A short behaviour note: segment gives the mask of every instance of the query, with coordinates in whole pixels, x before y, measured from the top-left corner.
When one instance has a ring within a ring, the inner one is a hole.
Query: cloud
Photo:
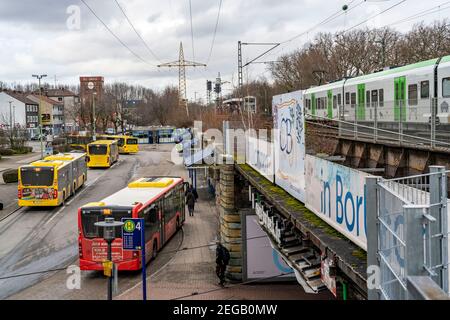
[[[178,71],[174,69],[160,69],[141,62],[114,38],[80,0],[24,0],[18,1],[0,0],[0,42],[2,46],[0,53],[0,80],[6,82],[29,82],[31,74],[39,72],[58,77],[60,82],[77,83],[79,76],[91,74],[104,76],[106,81],[120,80],[150,86],[154,89],[159,89],[168,84],[178,85]],[[342,5],[350,2],[345,0],[223,0],[221,14],[211,59],[207,68],[187,69],[188,83],[188,98],[206,95],[205,79],[214,80],[219,71],[223,78],[236,84],[237,58],[237,42],[281,42],[301,33],[341,9]],[[137,30],[160,60],[154,58],[135,33],[113,0],[85,0],[96,13],[127,46],[151,65],[177,60],[179,43],[183,42],[186,59],[193,59],[188,1],[170,0],[118,0]],[[266,56],[263,60],[275,60],[277,56],[298,48],[314,38],[315,33],[322,31],[337,31],[358,23],[373,14],[377,8],[382,10],[392,5],[392,1],[376,2],[370,1],[293,41],[284,44]],[[191,0],[193,16],[195,59],[205,63],[209,56],[218,9],[219,0]],[[402,5],[380,16],[377,23],[386,24],[437,5],[417,0],[410,0],[407,5]],[[80,10],[80,30],[67,29],[67,7],[77,5]],[[251,65],[245,72],[250,79],[269,75],[265,65]],[[243,48],[244,61],[254,58],[268,47],[247,46]],[[445,11],[422,18],[427,22],[447,16]],[[402,31],[408,30],[415,21],[395,26]]]

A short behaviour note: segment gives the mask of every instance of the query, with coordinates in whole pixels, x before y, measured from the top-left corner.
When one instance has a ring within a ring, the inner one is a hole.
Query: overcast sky
[[[114,0],[84,0],[94,11],[127,46],[146,62],[142,61],[130,52],[115,39],[80,0],[0,0],[0,80],[7,82],[31,82],[31,74],[46,73],[49,77],[48,81],[54,83],[55,75],[57,83],[78,83],[80,76],[104,76],[106,82],[121,81],[142,85],[158,90],[168,84],[178,85],[178,69],[157,69],[156,64],[177,60],[180,40],[184,44],[185,59],[193,60],[189,6],[189,0],[117,0],[159,61],[152,55],[134,32]],[[283,42],[300,34],[341,9],[344,4],[350,4],[346,13],[296,39],[282,45],[261,61],[275,61],[277,56],[302,46],[319,31],[340,31],[351,27],[383,11],[402,0],[375,1],[347,0],[223,0],[215,44],[207,68],[187,68],[188,86],[188,99],[193,99],[196,91],[197,98],[205,96],[205,79],[214,80],[220,71],[224,80],[236,83],[237,57],[237,41],[250,42]],[[391,26],[401,31],[408,31],[413,24],[423,20],[428,23],[448,16],[450,11],[450,1],[440,0],[408,0],[360,26],[384,26],[442,4],[440,10],[416,19]],[[203,63],[207,62],[211,46],[220,0],[191,0],[192,9],[195,61]],[[249,66],[244,78],[252,79],[270,75],[263,64]],[[267,48],[246,45],[243,49],[245,63]],[[233,86],[226,83],[223,88],[226,94]]]

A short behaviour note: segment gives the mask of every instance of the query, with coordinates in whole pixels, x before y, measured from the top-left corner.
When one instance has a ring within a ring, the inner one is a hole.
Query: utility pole
[[[12,142],[13,135],[12,118],[12,109],[11,105],[13,101],[8,101],[9,103],[9,108],[10,114],[9,118],[10,122],[10,134],[11,144]],[[12,146],[11,147],[12,149]]]
[[[190,61],[184,59],[184,53],[183,49],[182,42],[180,42],[179,56],[179,60],[171,62],[158,65],[158,67],[179,67],[179,107],[185,108],[188,116],[189,116],[189,112],[187,103],[186,92],[186,72],[185,67],[193,67],[206,66],[206,64]]]
[[[48,76],[45,74],[41,74],[43,75],[32,75],[32,77],[34,77],[38,79],[39,85],[39,114],[38,112],[39,120],[39,125],[40,143],[41,155],[41,159],[43,159],[43,145],[42,126],[42,115],[41,110],[42,100],[42,96],[41,79]]]
[[[94,92],[92,93],[93,103],[92,109],[93,111],[93,122],[92,126],[93,134],[93,141],[96,141],[96,126],[95,105],[95,100],[96,92]]]

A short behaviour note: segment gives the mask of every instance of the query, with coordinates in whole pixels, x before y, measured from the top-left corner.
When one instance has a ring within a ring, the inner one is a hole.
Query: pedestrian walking
[[[226,266],[228,265],[230,258],[230,254],[227,248],[224,247],[220,242],[221,241],[217,241],[216,254],[216,273],[219,279],[219,284],[220,286],[224,286],[225,280],[225,276]]]
[[[194,216],[195,198],[195,197],[194,193],[190,190],[189,189],[186,193],[186,203],[188,207],[189,215],[190,216]]]
[[[198,194],[195,188],[190,184],[187,189],[185,193],[186,200],[186,204],[188,205],[189,216],[193,216],[194,215],[195,203],[196,202],[198,198]]]

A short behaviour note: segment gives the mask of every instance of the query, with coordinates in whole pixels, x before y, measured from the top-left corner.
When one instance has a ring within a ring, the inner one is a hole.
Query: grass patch
[[[353,256],[359,259],[363,260],[367,260],[367,253],[363,250],[359,248],[360,249],[355,249],[352,253]]]
[[[258,178],[258,182],[263,188],[268,190],[272,194],[276,195],[276,200],[283,204],[288,211],[296,212],[300,211],[300,215],[312,225],[317,228],[319,228],[327,234],[334,237],[341,239],[348,239],[337,231],[311,211],[307,209],[303,203],[296,199],[283,189],[280,187],[273,184],[268,180],[261,175],[247,164],[240,164],[239,167],[249,174],[257,178]]]

